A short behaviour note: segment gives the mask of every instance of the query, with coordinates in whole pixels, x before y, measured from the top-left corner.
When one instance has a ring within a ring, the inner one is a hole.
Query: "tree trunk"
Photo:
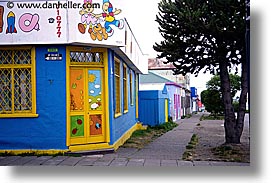
[[[246,108],[247,97],[248,89],[248,70],[249,68],[246,57],[245,59],[244,57],[242,64],[242,68],[241,85],[241,92],[239,102],[239,108],[237,118],[236,132],[236,136],[239,138],[241,138],[242,132],[243,132],[244,120]]]
[[[232,102],[231,91],[230,81],[229,74],[227,67],[227,63],[225,60],[221,60],[223,61],[220,61],[220,73],[221,85],[222,97],[224,105],[225,115],[224,113],[225,118],[224,121],[225,135],[225,139],[226,143],[240,143],[240,139],[236,134],[236,120],[233,106]]]

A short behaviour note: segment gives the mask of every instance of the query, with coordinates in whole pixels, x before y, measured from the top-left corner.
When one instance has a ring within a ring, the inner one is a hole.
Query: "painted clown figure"
[[[103,13],[95,15],[96,18],[103,17],[105,22],[104,26],[109,37],[113,35],[114,31],[111,26],[112,24],[120,29],[122,29],[124,27],[124,23],[122,19],[120,20],[116,20],[115,15],[117,15],[121,13],[121,10],[116,8],[115,7],[115,11],[113,7],[109,0],[103,0],[103,4],[102,7]]]
[[[98,21],[98,18],[95,17],[93,13],[94,9],[92,2],[92,0],[84,0],[83,8],[79,13],[81,16],[81,23],[78,24],[78,28],[81,33],[84,34],[87,27],[88,25],[88,32],[91,32],[92,30],[93,25],[96,25]]]

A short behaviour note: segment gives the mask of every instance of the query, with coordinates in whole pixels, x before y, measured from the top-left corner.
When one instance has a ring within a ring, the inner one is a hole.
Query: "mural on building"
[[[10,11],[7,16],[7,25],[6,34],[11,33],[11,34],[13,33],[17,33],[17,29],[15,27],[15,15],[13,11]]]
[[[97,115],[90,115],[89,119],[90,121],[90,135],[98,135],[102,134],[102,116],[99,114],[95,114]]]
[[[84,125],[83,120],[84,122],[84,116],[80,115],[78,116],[71,116],[71,137],[80,137],[84,136]]]
[[[78,11],[81,16],[81,23],[78,24],[78,29],[80,33],[85,34],[85,33],[88,28],[88,34],[90,34],[91,39],[94,40],[100,40],[98,41],[106,40],[114,34],[114,31],[112,27],[116,27],[119,29],[123,29],[124,25],[124,21],[122,19],[118,20],[114,17],[122,12],[122,11],[123,10],[115,8],[114,10],[112,3],[108,0],[103,0],[102,9],[103,13],[95,14],[95,9],[100,7],[100,4],[96,3],[92,4],[92,0],[84,0],[84,4],[82,10]]]
[[[37,14],[26,13],[22,15],[21,16],[19,19],[19,25],[20,29],[24,32],[30,32],[34,30],[39,31],[39,15]]]
[[[101,82],[100,71],[96,70],[89,70],[88,73],[88,79],[89,99],[90,109],[93,110],[102,110],[101,105],[102,100],[101,93],[102,95],[101,86]]]
[[[84,0],[84,2],[82,10],[79,11],[79,13],[81,16],[81,23],[78,24],[78,28],[80,33],[84,34],[86,32],[87,26],[88,28],[88,33],[91,33],[93,28],[98,22],[99,21],[98,18],[96,18],[93,12],[94,12],[94,5],[92,4],[92,0]]]
[[[4,7],[0,5],[0,33],[4,32],[3,31],[3,26],[4,22],[3,17],[4,19]]]
[[[114,0],[85,0],[63,1],[46,1],[44,2],[32,0],[32,1],[27,0],[25,1],[20,1],[0,2],[0,45],[11,44],[9,43],[24,44],[31,44],[35,43],[44,44],[60,43],[62,44],[79,42],[119,46],[125,46],[125,31],[126,23],[124,15],[122,12],[123,6],[123,2]]]
[[[19,8],[15,4],[21,2],[15,2],[9,1],[8,3],[4,2],[1,2],[0,9],[0,33],[5,31],[6,35],[0,36],[0,40],[2,44],[13,42],[18,42],[16,43],[25,42],[29,42],[30,40],[34,40],[43,42],[52,39],[57,40],[57,38],[61,38],[62,28],[63,28],[61,24],[64,16],[67,10],[61,10],[57,8],[48,9],[40,8]],[[18,36],[11,37],[10,34],[15,34]],[[56,22],[56,26],[51,25]],[[48,35],[52,35],[50,37],[44,35]],[[65,41],[65,34],[63,37]],[[29,6],[32,4],[26,4]],[[37,3],[33,1],[34,4]],[[52,13],[55,11],[57,13]],[[24,35],[28,34],[28,36]]]

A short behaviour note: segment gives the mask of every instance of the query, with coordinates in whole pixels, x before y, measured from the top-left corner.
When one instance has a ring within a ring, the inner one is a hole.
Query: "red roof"
[[[160,59],[154,58],[149,58],[148,61],[148,69],[151,70],[149,69],[154,70],[160,69],[167,70],[171,70],[171,69],[175,68],[173,64],[171,63],[164,64],[165,61]]]

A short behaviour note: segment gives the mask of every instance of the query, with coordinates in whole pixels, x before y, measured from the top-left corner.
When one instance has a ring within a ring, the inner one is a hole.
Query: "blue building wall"
[[[148,125],[152,126],[156,126],[164,123],[165,121],[165,99],[168,99],[168,95],[165,86],[165,92],[156,90],[148,91],[139,91],[139,118],[142,123]]]
[[[191,93],[191,98],[196,97],[197,97],[197,88],[193,87],[190,87]]]
[[[47,45],[45,46],[36,46],[36,104],[38,117],[34,118],[0,118],[0,149],[7,150],[7,149],[14,150],[32,149],[47,150],[52,149],[65,150],[69,148],[66,145],[66,74],[66,46],[60,45]],[[114,98],[114,52],[108,48],[108,53],[109,89],[109,115],[110,137],[110,145],[114,144],[126,132],[135,125],[139,121],[136,117],[136,96],[134,91],[136,90],[135,81],[135,72],[128,72],[128,86],[130,85],[130,80],[129,73],[132,73],[133,83],[134,106],[130,104],[130,89],[128,88],[128,112],[124,114],[123,107],[123,89],[121,86],[121,97],[122,101],[121,105],[122,111],[122,115],[116,118],[114,116],[115,103]],[[45,55],[48,51],[48,48],[53,48],[51,47],[57,48],[59,54],[62,54],[62,61],[45,61]],[[123,61],[121,58],[121,75],[123,71]],[[121,77],[121,85],[123,82],[123,78]]]
[[[45,46],[36,46],[36,98],[37,114],[40,115],[36,118],[4,118],[0,119],[0,149],[63,149],[67,149],[66,144],[66,72],[66,57],[65,59],[66,51],[65,46],[55,46],[63,56],[62,61],[45,61],[45,55],[49,47]]]
[[[162,124],[165,123],[166,119],[165,118],[165,100],[166,99],[163,98],[159,99],[158,103],[159,107],[158,110],[159,108],[159,113],[158,120],[159,118],[158,124]]]
[[[108,51],[109,55],[109,70],[111,74],[109,76],[109,93],[110,119],[110,144],[114,144],[120,137],[137,123],[136,114],[136,104],[132,105],[130,103],[130,91],[129,87],[130,83],[130,78],[129,73],[131,72],[127,72],[128,90],[128,112],[124,113],[123,108],[124,97],[123,94],[123,87],[120,88],[121,96],[121,106],[122,112],[121,116],[115,118],[115,100],[114,73],[114,57],[115,55],[113,51],[110,50]],[[120,59],[120,72],[121,77],[123,74],[123,61],[120,57],[116,55],[116,57]],[[132,82],[133,87],[133,91],[135,91],[136,90],[134,82],[135,78],[135,73],[134,75],[132,71],[133,84]],[[122,77],[120,79],[121,86],[123,86],[123,77]],[[134,96],[134,101],[136,101],[135,99],[135,95],[133,92]],[[127,67],[129,71],[129,69],[131,68]]]
[[[181,119],[181,102],[179,101],[175,101],[175,100],[174,96],[177,95],[177,96],[181,96],[180,91],[180,87],[172,84],[168,84],[170,85],[167,85],[167,88],[169,96],[170,102],[169,100],[170,104],[170,114],[169,112],[170,116],[174,119],[172,120],[175,121]]]

